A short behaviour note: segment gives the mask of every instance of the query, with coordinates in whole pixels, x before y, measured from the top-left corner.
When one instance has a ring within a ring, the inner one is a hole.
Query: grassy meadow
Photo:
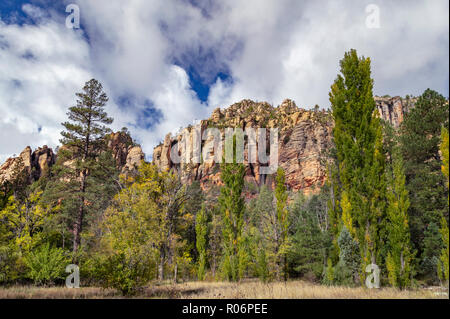
[[[388,287],[377,289],[369,289],[361,287],[354,288],[339,286],[327,286],[296,280],[295,281],[263,283],[256,281],[245,281],[240,283],[220,282],[189,282],[173,284],[169,283],[160,284],[145,288],[136,295],[128,298],[139,298],[152,299],[156,298],[171,299],[448,299],[448,290],[440,287],[433,287],[403,290]],[[92,287],[82,287],[78,289],[71,289],[63,287],[52,287],[15,286],[7,288],[0,288],[0,299],[99,299],[124,298],[120,292],[113,289],[107,289]]]

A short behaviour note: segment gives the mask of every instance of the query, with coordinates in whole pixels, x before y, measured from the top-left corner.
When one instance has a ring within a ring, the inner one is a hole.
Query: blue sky
[[[245,98],[263,101],[278,105],[286,98],[292,98],[300,107],[309,108],[317,104],[326,109],[329,105],[328,91],[340,67],[338,63],[345,51],[355,47],[360,54],[371,57],[375,95],[419,95],[429,86],[448,97],[449,78],[448,63],[449,48],[448,0],[424,1],[348,1],[248,0],[205,1],[189,0],[168,1],[158,0],[73,0],[67,1],[35,0],[29,1],[1,0],[0,5],[0,156],[0,162],[13,154],[17,154],[26,146],[38,147],[42,145],[57,146],[67,108],[75,103],[75,94],[93,76],[101,81],[110,98],[107,111],[115,118],[113,129],[127,126],[150,159],[153,147],[167,134],[198,119],[207,118],[214,108],[227,106]],[[70,2],[80,7],[81,29],[69,29],[65,27],[66,7]],[[368,28],[366,6],[373,3],[379,8],[380,28]]]

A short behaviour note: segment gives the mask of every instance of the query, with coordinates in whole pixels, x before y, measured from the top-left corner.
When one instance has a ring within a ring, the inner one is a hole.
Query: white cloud
[[[38,147],[47,144],[54,147],[58,143],[60,127],[60,123],[65,120],[65,114],[68,107],[75,103],[74,92],[81,87],[85,79],[91,77],[88,46],[80,34],[61,27],[50,19],[38,25],[24,25],[6,24],[0,20],[0,70],[2,70],[0,77],[0,133],[1,139],[0,154],[17,154],[26,146]],[[36,16],[41,16],[37,8],[32,8],[28,6],[26,10]]]
[[[74,104],[75,94],[89,78],[94,77],[100,80],[111,98],[107,110],[115,119],[114,130],[127,125],[150,158],[154,144],[163,139],[165,134],[207,116],[216,106],[225,107],[244,98],[267,101],[276,105],[286,98],[293,98],[301,107],[312,107],[315,103],[327,108],[329,89],[339,69],[338,63],[345,52],[354,47],[361,54],[371,57],[376,94],[406,95],[419,94],[429,86],[448,96],[449,66],[448,1],[309,1],[283,0],[279,1],[233,0],[192,5],[190,1],[136,0],[126,1],[78,0],[82,24],[88,36],[84,38],[82,32],[65,28],[64,12],[47,14],[29,5],[23,10],[34,17],[35,25],[0,24],[0,137],[8,136],[8,141],[0,143],[0,157],[19,152],[28,144],[34,147],[44,144],[56,146],[67,107]],[[187,67],[194,67],[202,79],[212,84],[207,102],[202,104],[190,86]],[[365,7],[372,2],[380,7],[381,29],[367,29]],[[156,110],[162,117],[152,125],[141,125],[151,121],[144,119],[148,107]],[[217,72],[226,72],[232,77],[226,80],[214,79]],[[115,103],[121,97],[130,97],[130,104],[119,106]]]

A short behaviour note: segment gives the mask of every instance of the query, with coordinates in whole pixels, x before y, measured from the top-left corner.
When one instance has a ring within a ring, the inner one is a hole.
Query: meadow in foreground
[[[438,287],[425,288],[406,290],[400,290],[388,287],[379,289],[375,289],[325,286],[302,281],[296,281],[263,283],[256,281],[238,283],[222,282],[190,282],[175,284],[156,285],[145,289],[131,298],[160,298],[183,299],[227,299],[231,298],[242,299],[448,299],[448,290]],[[90,287],[71,289],[63,287],[53,287],[49,288],[37,287],[16,286],[8,288],[0,288],[0,298],[47,299],[91,299],[124,298],[121,293],[113,289],[106,289]]]

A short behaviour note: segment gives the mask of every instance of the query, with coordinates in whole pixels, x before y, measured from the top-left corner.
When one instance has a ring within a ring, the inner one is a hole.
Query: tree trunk
[[[87,174],[85,170],[83,170],[82,175],[80,190],[81,193],[80,204],[77,217],[74,226],[74,240],[73,249],[74,255],[78,251],[81,241],[82,224],[83,222],[84,216],[85,210],[84,212],[84,207],[85,195],[84,197],[85,189],[85,182]]]
[[[164,252],[162,247],[160,250],[160,262],[158,268],[158,279],[159,281],[163,281],[164,275]]]
[[[177,279],[178,267],[177,263],[175,264],[174,273],[174,278],[173,282],[176,283],[177,283]]]
[[[80,204],[80,205],[76,221],[74,226],[74,236],[73,253],[77,253],[78,250],[81,242],[81,237],[82,225],[84,214],[84,204]],[[82,201],[84,201],[84,197],[82,197]]]

